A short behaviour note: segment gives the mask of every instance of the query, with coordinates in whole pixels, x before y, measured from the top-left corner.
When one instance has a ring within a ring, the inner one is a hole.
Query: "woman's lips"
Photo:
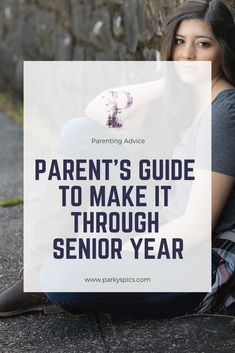
[[[183,64],[181,64],[177,63],[177,67],[180,69],[182,69],[190,71],[195,71],[197,69],[195,65]]]

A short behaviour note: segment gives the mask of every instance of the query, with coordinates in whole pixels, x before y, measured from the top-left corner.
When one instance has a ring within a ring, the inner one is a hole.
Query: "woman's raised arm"
[[[96,120],[103,120],[103,117],[107,115],[111,98],[122,107],[122,116],[125,117],[131,114],[140,108],[144,107],[147,104],[163,96],[165,88],[163,79],[159,80],[145,83],[127,86],[109,89],[109,90],[103,92],[94,98],[88,105],[85,110],[85,115]]]

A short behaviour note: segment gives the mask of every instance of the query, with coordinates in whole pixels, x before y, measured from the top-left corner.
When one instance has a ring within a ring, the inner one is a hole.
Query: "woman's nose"
[[[185,46],[183,51],[182,54],[182,60],[195,60],[195,58],[196,56],[194,47],[190,45],[186,46]]]

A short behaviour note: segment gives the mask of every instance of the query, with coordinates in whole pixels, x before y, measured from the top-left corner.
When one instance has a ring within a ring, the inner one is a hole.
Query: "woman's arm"
[[[234,177],[212,172],[200,169],[195,171],[195,180],[192,186],[185,212],[179,217],[161,226],[160,231],[157,236],[160,238],[168,238],[174,236],[185,238],[184,247],[185,250],[190,249],[197,245],[206,241],[211,234],[211,228],[207,226],[210,224],[210,220],[211,218],[212,227],[214,228],[229,197],[230,193],[235,181]],[[125,251],[132,249],[130,242],[126,242],[124,246]],[[212,213],[210,212],[210,208],[208,204],[212,193]],[[212,175],[212,185],[210,181]],[[149,233],[144,236],[149,237]],[[144,237],[142,234],[140,237]]]
[[[235,181],[234,177],[219,173],[213,172],[211,174],[211,189],[210,191],[209,172],[204,170],[199,170],[195,172],[195,180],[193,184],[185,212],[182,216],[163,226],[161,230],[162,234],[173,234],[177,229],[177,232],[190,235],[190,241],[187,247],[190,248],[203,241],[208,237],[208,228],[207,230],[208,220],[211,216],[212,231],[214,229],[229,197]],[[211,211],[211,215],[207,213],[209,212],[208,204],[208,200],[210,200],[210,192],[212,198]]]
[[[86,116],[94,119],[99,121],[103,121],[104,116],[107,116],[109,107],[107,106],[107,102],[110,100],[111,92],[118,92],[115,98],[117,102],[122,107],[127,106],[122,110],[122,115],[124,118],[139,109],[143,107],[154,100],[160,98],[164,93],[164,79],[159,80],[140,84],[114,88],[103,92],[97,96],[90,102],[86,108],[85,113]],[[132,103],[128,106],[126,103],[126,93],[132,99]]]

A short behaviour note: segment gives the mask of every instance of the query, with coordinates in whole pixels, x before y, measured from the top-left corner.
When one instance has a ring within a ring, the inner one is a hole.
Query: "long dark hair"
[[[162,56],[163,60],[172,60],[172,56],[175,45],[175,35],[178,27],[183,20],[194,19],[201,19],[207,22],[211,26],[213,34],[214,34],[220,45],[221,51],[221,59],[222,73],[225,79],[232,84],[235,85],[235,25],[233,17],[227,6],[220,0],[188,0],[182,5],[175,9],[173,13],[166,23],[165,37],[163,42],[162,51]]]

